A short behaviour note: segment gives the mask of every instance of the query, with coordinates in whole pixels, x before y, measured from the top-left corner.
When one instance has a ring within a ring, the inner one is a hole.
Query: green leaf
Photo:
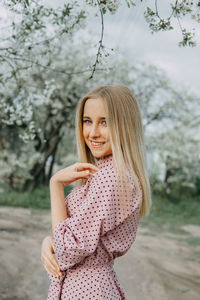
[[[106,14],[106,8],[104,8],[106,7],[102,8],[102,13],[105,14]]]

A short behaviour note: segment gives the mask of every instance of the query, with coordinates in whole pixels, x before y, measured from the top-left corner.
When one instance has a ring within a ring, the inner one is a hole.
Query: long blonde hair
[[[91,98],[93,99],[102,98],[106,104],[108,120],[107,120],[114,163],[120,178],[123,194],[127,188],[127,166],[138,192],[139,183],[142,189],[142,202],[140,210],[140,217],[148,215],[152,204],[150,184],[147,169],[146,152],[143,127],[141,114],[138,102],[130,90],[126,86],[118,85],[105,85],[94,89],[79,100],[76,113],[76,133],[77,147],[79,159],[80,162],[84,162],[95,163],[95,159],[84,141],[83,132],[83,114],[85,102]],[[76,182],[76,187],[80,186],[86,182],[86,179],[82,179]]]

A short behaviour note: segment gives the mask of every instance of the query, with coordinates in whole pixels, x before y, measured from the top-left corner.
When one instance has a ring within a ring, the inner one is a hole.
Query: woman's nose
[[[100,131],[99,130],[98,125],[96,125],[94,124],[91,128],[90,133],[90,137],[95,137],[100,135]]]

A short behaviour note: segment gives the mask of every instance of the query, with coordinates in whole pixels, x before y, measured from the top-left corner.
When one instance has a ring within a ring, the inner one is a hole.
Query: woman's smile
[[[92,147],[96,148],[100,148],[106,143],[104,142],[100,142],[90,141]]]

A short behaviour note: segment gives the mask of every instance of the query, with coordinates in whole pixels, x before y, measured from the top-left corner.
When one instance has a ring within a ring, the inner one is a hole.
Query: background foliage
[[[120,8],[120,1],[68,1],[58,8],[54,8],[44,5],[42,1],[12,0],[4,2],[4,6],[9,11],[11,21],[2,35],[0,49],[0,99],[0,152],[1,204],[23,205],[37,205],[41,208],[49,207],[47,202],[28,200],[31,191],[36,199],[44,199],[49,180],[53,172],[57,169],[72,163],[77,160],[74,133],[74,116],[77,102],[89,89],[102,84],[125,84],[133,91],[137,98],[142,111],[147,148],[149,173],[153,192],[162,197],[166,197],[174,203],[183,203],[193,197],[198,204],[200,199],[199,152],[200,146],[199,95],[192,94],[183,87],[177,88],[176,83],[170,81],[163,71],[151,65],[131,63],[124,58],[120,60],[110,55],[113,49],[108,50],[103,43],[104,15],[108,13],[114,14]],[[173,30],[173,22],[178,21],[183,39],[179,42],[179,46],[195,46],[195,34],[184,29],[181,22],[185,18],[191,18],[196,22],[200,22],[200,1],[171,1],[171,14],[166,18],[161,17],[159,11],[159,1],[146,1],[144,15],[150,29],[154,32],[166,30]],[[87,24],[87,11],[93,8],[101,22],[101,35],[96,49],[90,42],[84,43],[76,39],[76,33]],[[16,191],[24,193],[20,201],[14,201]],[[128,8],[138,4],[134,1],[126,1]]]

